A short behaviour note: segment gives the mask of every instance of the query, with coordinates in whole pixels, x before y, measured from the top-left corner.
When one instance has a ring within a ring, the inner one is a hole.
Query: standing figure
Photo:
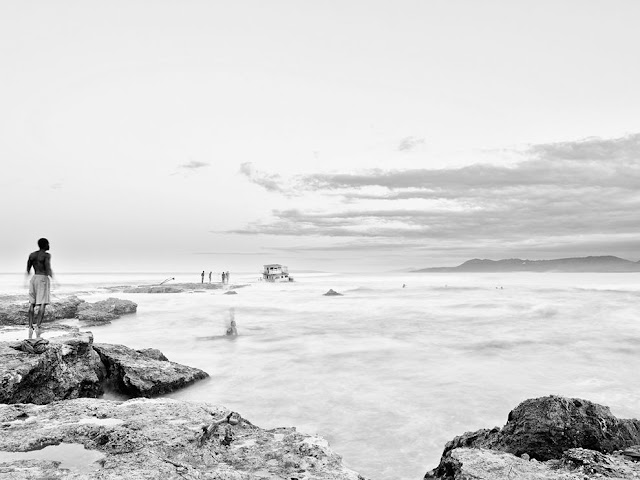
[[[209,283],[211,283],[212,277],[212,273],[210,270],[209,275]]]
[[[33,326],[35,310],[35,306],[38,305],[39,309],[37,314],[35,332],[36,330],[36,338],[40,337],[40,330],[45,311],[46,305],[50,303],[50,277],[53,277],[50,260],[51,256],[47,251],[51,246],[46,238],[40,238],[38,241],[39,250],[34,252],[29,255],[27,265],[26,275],[29,275],[32,266],[34,270],[34,276],[31,278],[29,286],[29,302],[30,304],[28,313],[29,329],[29,339],[31,339],[33,334]]]
[[[221,277],[222,284],[225,284],[225,272],[222,272]]]
[[[201,283],[204,283],[205,272],[203,271],[202,270],[201,277]]]
[[[227,285],[229,283],[229,279],[230,275],[229,271],[227,271],[225,277]]]

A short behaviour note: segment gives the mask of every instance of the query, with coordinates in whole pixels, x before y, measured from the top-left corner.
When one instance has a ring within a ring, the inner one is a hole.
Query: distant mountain
[[[418,269],[411,272],[640,272],[640,263],[627,260],[614,256],[590,256],[582,257],[544,260],[501,259],[503,260],[475,259],[469,260],[456,267],[439,267]]]

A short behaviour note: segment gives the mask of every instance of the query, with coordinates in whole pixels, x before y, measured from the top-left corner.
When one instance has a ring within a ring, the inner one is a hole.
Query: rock
[[[446,444],[439,466],[428,474],[425,478],[442,479],[466,478],[458,473],[461,455],[470,462],[483,461],[479,456],[491,456],[493,461],[510,457],[476,453],[478,449],[502,452],[515,456],[527,455],[532,459],[543,461],[557,461],[564,458],[565,465],[570,465],[566,452],[573,449],[583,449],[608,454],[640,443],[640,420],[618,419],[611,414],[609,408],[582,399],[549,396],[525,401],[509,413],[507,424],[502,428],[486,429],[467,433],[455,438]],[[453,453],[463,449],[470,449],[471,453]]]
[[[145,348],[147,349],[143,349],[135,350],[139,353],[155,360],[162,361],[168,361],[168,359],[160,350],[153,348]]]
[[[435,470],[426,474],[425,479],[452,480],[585,480],[606,478],[636,480],[640,475],[640,463],[629,460],[618,454],[606,454],[584,449],[568,449],[560,460],[551,460],[546,462],[528,461],[508,453],[490,449],[461,447],[453,450],[440,466],[437,475]]]
[[[224,293],[226,295],[236,295],[237,293],[237,292],[233,290],[230,290]]]
[[[74,318],[80,304],[85,302],[74,295],[63,299],[55,301],[46,307],[43,323],[61,319]],[[21,303],[8,303],[0,305],[0,325],[28,325],[28,318],[29,302],[23,302]]]
[[[43,323],[51,322],[55,320],[77,318],[83,322],[85,326],[106,324],[124,314],[135,313],[138,305],[129,300],[124,300],[113,298],[93,303],[89,303],[74,296],[70,296],[54,302],[46,307]],[[25,303],[12,303],[0,305],[0,325],[27,325],[29,304]]]
[[[25,452],[56,444],[76,444],[104,455],[98,463],[80,465],[89,471],[79,471],[79,461],[72,465],[52,461],[36,460],[13,461],[0,458],[0,477],[15,480],[42,478],[73,478],[77,480],[101,479],[106,480],[161,478],[165,480],[201,479],[240,480],[265,478],[323,480],[366,480],[355,472],[347,468],[322,438],[298,433],[292,428],[261,429],[223,407],[202,403],[182,402],[169,399],[137,399],[124,402],[90,399],[75,399],[39,407],[32,405],[0,405],[0,455],[8,456],[7,452]],[[204,426],[220,423],[202,442]],[[234,417],[239,422],[223,421]]]
[[[41,354],[30,354],[12,348],[8,342],[0,342],[0,403],[26,403],[45,404],[57,400],[81,397],[96,397],[104,393],[101,384],[102,377],[97,356],[91,347],[94,338],[90,332],[85,332],[50,338],[48,348]]]
[[[324,294],[322,295],[327,296],[342,296],[343,294],[337,292],[332,289],[330,289]]]
[[[99,325],[109,323],[113,320],[118,318],[122,315],[126,314],[135,313],[137,309],[137,304],[129,300],[123,300],[116,298],[108,298],[108,299],[92,303],[83,302],[79,305],[75,317],[87,325]]]
[[[116,389],[127,395],[135,397],[149,397],[167,393],[186,386],[197,380],[208,377],[207,373],[199,369],[186,366],[173,362],[168,361],[161,352],[151,353],[147,350],[142,353],[122,345],[114,345],[97,343],[93,345],[94,350],[99,354],[100,358],[106,369],[108,378],[112,381]],[[161,354],[164,360],[159,360]]]

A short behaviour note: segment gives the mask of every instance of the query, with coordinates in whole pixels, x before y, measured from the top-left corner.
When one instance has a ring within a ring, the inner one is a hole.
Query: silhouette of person
[[[204,279],[205,273],[206,272],[202,271],[201,276],[201,283],[204,283]]]
[[[225,272],[222,272],[221,276],[222,282],[222,284],[225,284],[225,276],[226,278]]]
[[[29,329],[29,339],[32,338],[35,307],[37,304],[39,308],[37,315],[35,331],[36,333],[36,338],[40,338],[40,330],[45,311],[46,305],[50,303],[50,277],[53,277],[50,260],[52,256],[46,251],[50,249],[49,241],[45,238],[40,238],[38,241],[39,250],[31,253],[28,258],[26,275],[29,275],[32,267],[35,275],[31,278],[29,286],[29,302],[30,304],[28,313]]]
[[[227,336],[236,336],[239,334],[238,333],[234,316],[235,316],[235,309],[231,307],[230,312],[230,326],[227,328],[226,333]]]
[[[209,283],[211,283],[212,277],[212,273],[210,270],[209,275]]]
[[[227,284],[229,283],[229,279],[230,275],[229,271],[227,271],[225,277],[225,279]]]

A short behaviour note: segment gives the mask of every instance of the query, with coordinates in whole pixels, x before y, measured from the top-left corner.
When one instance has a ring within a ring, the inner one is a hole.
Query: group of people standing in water
[[[229,280],[230,272],[228,271],[224,272],[224,270],[221,274],[221,283],[224,284],[228,284]],[[203,270],[201,274],[201,283],[204,283],[205,275],[205,271]],[[209,283],[213,282],[212,281],[212,272],[210,271],[208,275]]]

